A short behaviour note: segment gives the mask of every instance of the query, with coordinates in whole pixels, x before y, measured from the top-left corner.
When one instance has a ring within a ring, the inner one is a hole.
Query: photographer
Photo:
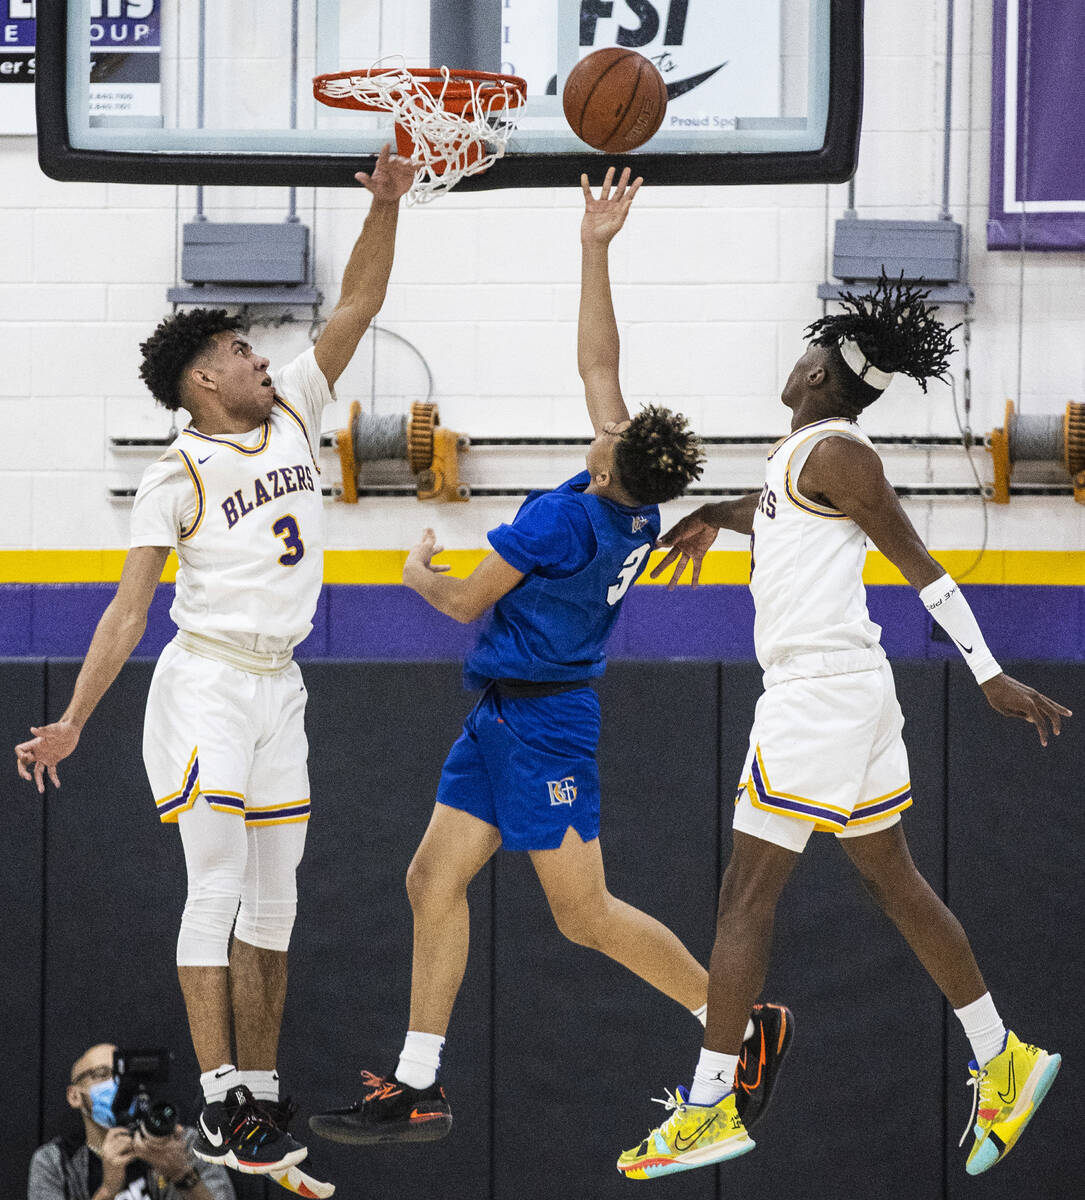
[[[134,1128],[113,1112],[118,1083],[114,1075],[114,1045],[102,1044],[91,1047],[73,1064],[67,1092],[68,1105],[82,1117],[82,1131],[55,1138],[38,1149],[31,1160],[27,1200],[234,1200],[234,1192],[224,1169],[197,1161],[189,1149],[195,1135],[178,1125],[167,1136],[151,1136],[136,1122]]]

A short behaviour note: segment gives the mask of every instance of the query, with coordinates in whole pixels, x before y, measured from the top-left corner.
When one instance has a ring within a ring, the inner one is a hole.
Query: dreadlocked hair
[[[845,397],[861,409],[882,393],[862,380],[847,365],[839,354],[838,345],[845,340],[854,341],[869,361],[883,372],[907,374],[917,381],[925,393],[928,378],[945,379],[948,372],[948,356],[956,350],[949,336],[959,325],[947,328],[935,317],[933,307],[924,303],[930,295],[929,289],[904,284],[903,271],[899,279],[890,280],[883,271],[873,292],[859,296],[845,291],[838,301],[846,311],[822,317],[807,327],[806,338],[814,344],[837,348],[833,361],[841,382],[859,384],[858,389],[847,385]]]
[[[683,415],[655,405],[648,405],[635,416],[620,437],[615,453],[615,465],[620,482],[627,492],[641,504],[659,504],[680,496],[691,482],[700,478],[705,460],[700,439],[689,427]]]
[[[150,337],[139,346],[143,356],[139,372],[155,399],[171,412],[181,407],[180,382],[184,369],[209,347],[211,339],[217,333],[242,329],[245,324],[241,318],[228,316],[226,309],[195,308],[187,312],[179,312],[161,322]]]

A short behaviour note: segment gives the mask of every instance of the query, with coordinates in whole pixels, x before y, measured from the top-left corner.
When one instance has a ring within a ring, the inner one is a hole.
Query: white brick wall
[[[111,452],[109,435],[165,435],[171,416],[155,409],[138,380],[138,344],[167,310],[164,293],[175,277],[177,224],[192,217],[195,190],[112,184],[59,184],[38,172],[33,138],[2,137],[0,207],[0,408],[6,433],[0,448],[3,547],[123,546],[128,508],[109,501],[107,487],[134,483],[149,455]],[[631,402],[661,400],[686,410],[706,434],[784,432],[787,415],[775,398],[802,344],[802,329],[822,311],[814,291],[831,256],[832,225],[846,205],[846,187],[651,188],[650,180],[612,251],[615,300],[623,341],[623,383]],[[473,436],[587,432],[575,362],[580,197],[574,180],[567,189],[460,194],[402,214],[395,272],[380,325],[412,342],[430,366],[444,424]],[[990,75],[990,6],[957,1],[952,211],[969,229],[975,304],[972,329],[973,428],[982,433],[1001,423],[1005,399],[1017,392],[1019,343],[1023,366],[1021,403],[1026,412],[1057,411],[1085,385],[1081,297],[1085,271],[1080,254],[1029,254],[1024,265],[1024,325],[1018,324],[1019,256],[985,251]],[[945,0],[868,0],[865,123],[856,192],[860,216],[918,219],[936,217],[941,199]],[[408,545],[423,524],[434,524],[448,547],[482,547],[486,529],[509,515],[516,501],[495,499],[441,507],[393,500],[329,507],[330,544],[376,548]],[[424,395],[426,373],[416,354],[392,336],[371,335],[342,381],[328,427],[342,421],[352,398],[386,413]],[[299,214],[315,231],[318,274],[329,308],[368,203],[362,192],[298,190]],[[1058,497],[987,510],[993,548],[1079,549],[1085,534],[1085,511]],[[871,433],[952,433],[956,429],[948,388],[898,383],[864,420]],[[580,461],[575,450],[500,452],[478,447],[464,461],[464,477],[475,483],[556,483]],[[977,500],[932,500],[906,503],[921,533],[937,548],[977,547],[982,536],[983,513]],[[961,451],[886,455],[890,477],[902,483],[964,483],[971,477]],[[214,219],[275,219],[287,209],[285,189],[207,190],[207,213]],[[254,328],[254,344],[279,362],[304,347],[307,322],[301,318],[283,328]],[[757,454],[723,450],[714,455],[707,482],[756,483]],[[254,58],[282,53],[282,36],[267,28],[252,47]],[[972,43],[972,129],[968,130],[969,11],[978,19]],[[325,478],[337,478],[338,466],[329,453]],[[981,473],[990,478],[987,455],[976,451]]]

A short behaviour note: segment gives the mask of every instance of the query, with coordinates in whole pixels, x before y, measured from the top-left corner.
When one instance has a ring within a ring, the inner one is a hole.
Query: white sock
[[[223,1064],[219,1068],[201,1074],[200,1082],[206,1104],[224,1101],[227,1092],[239,1082],[237,1069],[231,1064]]]
[[[702,1027],[706,1026],[708,1005],[707,1002],[695,1009],[690,1010],[693,1016],[701,1023]],[[743,1037],[744,1042],[754,1035],[755,1029],[752,1019],[748,1019],[747,1025]]]
[[[954,1010],[972,1047],[974,1058],[979,1068],[983,1068],[1002,1051],[1006,1040],[1006,1030],[989,993],[985,993],[982,997],[963,1008]]]
[[[689,1103],[701,1106],[712,1106],[733,1090],[733,1083],[739,1056],[715,1052],[702,1048],[689,1095]]]
[[[408,1031],[395,1072],[395,1079],[417,1089],[423,1089],[432,1085],[436,1080],[445,1039],[439,1035],[414,1031]]]
[[[279,1077],[276,1069],[271,1070],[257,1070],[237,1071],[237,1079],[233,1082],[242,1084],[248,1088],[255,1100],[279,1102]]]

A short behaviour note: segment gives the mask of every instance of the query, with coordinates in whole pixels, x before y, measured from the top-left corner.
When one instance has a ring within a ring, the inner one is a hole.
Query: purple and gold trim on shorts
[[[303,800],[284,805],[282,804],[257,808],[249,807],[244,812],[246,826],[262,827],[290,823],[298,823],[308,821],[311,814],[311,800],[307,797]]]
[[[759,745],[751,764],[750,775],[736,797],[736,804],[743,791],[747,792],[754,807],[762,810],[813,822],[817,830],[838,833],[847,828],[883,819],[912,805],[911,781],[884,795],[860,802],[851,813],[843,809],[777,790],[771,787]]]
[[[191,808],[200,793],[199,778],[198,747],[194,747],[184,771],[183,782],[180,789],[156,801],[156,807],[160,820],[165,823],[175,823],[180,813]]]
[[[848,828],[885,818],[910,806],[913,801],[910,781],[903,786],[882,796],[861,802],[857,805],[848,822]]]

